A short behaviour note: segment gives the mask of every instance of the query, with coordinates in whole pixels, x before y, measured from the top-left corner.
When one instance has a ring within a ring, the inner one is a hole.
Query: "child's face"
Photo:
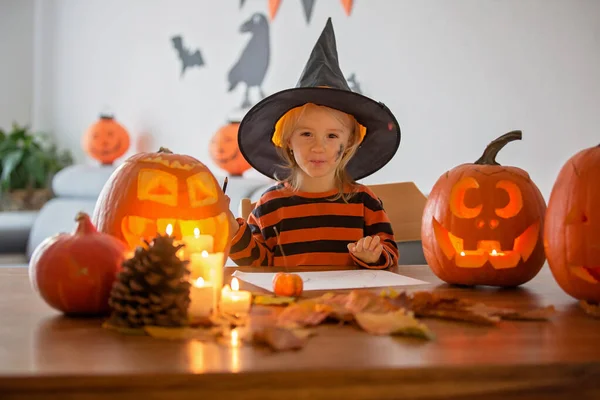
[[[304,173],[310,177],[317,178],[329,176],[333,177],[348,144],[351,132],[349,127],[350,121],[347,115],[339,111],[320,106],[316,106],[307,108],[299,120],[289,139],[289,145],[294,155],[295,160]]]

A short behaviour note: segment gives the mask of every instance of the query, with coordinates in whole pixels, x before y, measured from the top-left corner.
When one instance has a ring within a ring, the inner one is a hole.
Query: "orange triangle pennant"
[[[352,10],[353,4],[353,0],[341,0],[341,2],[344,8],[345,12],[347,16],[350,16]]]
[[[269,0],[269,14],[270,20],[274,20],[280,6],[282,0]]]

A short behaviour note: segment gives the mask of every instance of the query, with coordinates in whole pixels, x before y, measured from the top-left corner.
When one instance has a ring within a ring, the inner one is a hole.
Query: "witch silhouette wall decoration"
[[[240,33],[251,33],[250,38],[235,64],[230,69],[227,77],[229,85],[228,92],[234,91],[241,82],[245,85],[245,90],[241,108],[249,108],[253,103],[250,99],[250,88],[256,88],[259,95],[259,100],[262,100],[265,96],[262,85],[268,69],[270,60],[270,29],[267,17],[261,13],[255,13],[246,21],[240,27]]]
[[[205,65],[204,58],[203,58],[199,49],[197,49],[193,52],[184,46],[183,39],[181,35],[177,35],[170,38],[173,46],[177,52],[178,57],[181,63],[181,67],[180,78],[183,76],[188,68],[201,67]]]

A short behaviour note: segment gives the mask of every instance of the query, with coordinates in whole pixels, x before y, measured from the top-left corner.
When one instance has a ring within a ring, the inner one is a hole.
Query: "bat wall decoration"
[[[199,49],[197,49],[193,52],[184,46],[183,39],[181,35],[176,35],[171,38],[172,44],[176,51],[179,58],[181,62],[181,72],[180,77],[183,77],[187,68],[200,67],[206,65]]]

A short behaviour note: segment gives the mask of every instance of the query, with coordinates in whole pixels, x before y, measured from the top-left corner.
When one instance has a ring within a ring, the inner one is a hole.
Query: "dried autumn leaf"
[[[276,325],[281,327],[294,328],[308,326],[315,326],[321,323],[329,316],[332,311],[332,308],[324,304],[320,304],[313,300],[303,300],[303,301],[293,304],[284,309],[278,316]]]
[[[138,336],[142,336],[146,335],[145,331],[143,329],[139,328],[133,328],[117,326],[111,324],[107,321],[106,321],[102,324],[102,328],[114,331],[122,334]]]
[[[486,314],[499,317],[505,320],[528,320],[532,321],[541,320],[548,320],[556,311],[555,307],[551,305],[544,307],[525,310],[519,310],[507,308],[499,308],[487,306],[481,303],[478,303],[468,308],[471,310],[477,310],[481,313],[486,313]]]
[[[355,318],[359,326],[368,333],[375,335],[397,335],[414,336],[430,340],[434,338],[434,335],[427,326],[415,319],[413,315],[401,310],[392,312],[384,313],[359,313],[355,314]]]
[[[187,327],[171,327],[149,326],[145,326],[144,331],[153,338],[173,340],[186,340],[191,339],[203,341],[208,341],[214,339],[217,335],[219,331],[218,329],[193,328]]]
[[[253,303],[259,305],[286,305],[294,303],[297,299],[293,297],[280,296],[268,294],[258,294],[253,297]]]
[[[278,351],[298,350],[304,347],[308,340],[306,333],[297,333],[296,331],[276,326],[270,326],[255,332],[254,333],[254,341],[257,343],[265,344],[273,350]]]
[[[362,290],[354,290],[349,293],[346,305],[347,310],[355,314],[360,312],[369,313],[386,313],[397,310],[399,308],[391,303],[386,299],[370,291]]]
[[[596,318],[600,318],[600,304],[598,304],[590,303],[584,300],[580,300],[579,304],[586,314]]]
[[[390,302],[396,306],[405,308],[412,311],[417,317],[433,317],[489,325],[497,324],[501,319],[512,320],[547,320],[555,312],[555,308],[551,305],[546,307],[527,310],[518,310],[507,308],[492,307],[481,303],[477,303],[464,299],[423,291],[419,291],[412,294],[402,293],[390,299]]]

